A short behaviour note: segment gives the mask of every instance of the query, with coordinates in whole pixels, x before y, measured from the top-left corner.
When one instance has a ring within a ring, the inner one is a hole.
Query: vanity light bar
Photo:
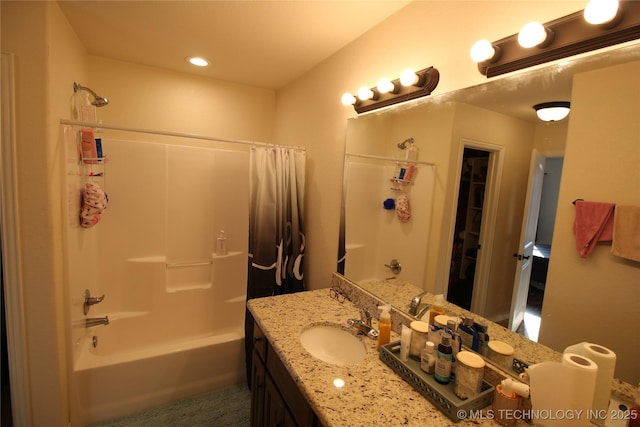
[[[491,43],[496,53],[493,57],[482,62],[478,62],[478,70],[488,77],[492,77],[552,61],[638,39],[640,38],[640,1],[620,1],[618,13],[613,21],[598,25],[590,24],[585,20],[583,10],[543,24],[544,28],[552,37],[547,43],[529,48],[523,47],[518,43],[518,33]]]
[[[380,85],[378,87],[370,88],[363,87],[358,91],[364,96],[358,97],[348,94],[343,95],[343,104],[352,105],[357,113],[362,113],[376,109],[385,107],[410,100],[430,95],[437,85],[439,81],[439,73],[437,69],[433,67],[429,67],[422,70],[415,72],[415,77],[405,85],[409,75],[406,73],[400,78],[390,81],[385,81],[383,85],[390,89],[388,92],[379,89]]]

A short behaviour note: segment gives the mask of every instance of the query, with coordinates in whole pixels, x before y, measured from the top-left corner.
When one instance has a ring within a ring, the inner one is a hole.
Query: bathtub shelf
[[[243,255],[244,253],[245,252],[237,251],[231,251],[224,255],[218,255],[214,253],[212,255],[212,259],[222,259],[234,257]]]

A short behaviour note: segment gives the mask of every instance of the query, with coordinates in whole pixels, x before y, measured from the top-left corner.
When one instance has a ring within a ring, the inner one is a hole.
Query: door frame
[[[452,178],[452,195],[449,210],[450,214],[448,224],[444,224],[448,229],[446,237],[446,254],[440,267],[442,273],[441,287],[440,292],[446,296],[449,270],[450,269],[455,231],[455,221],[458,203],[458,198],[465,147],[489,152],[489,156],[486,185],[483,207],[483,216],[480,231],[479,243],[481,247],[478,253],[471,305],[471,311],[481,316],[485,314],[493,246],[500,189],[504,157],[504,147],[497,144],[465,138],[461,138],[458,147],[458,152],[455,159],[455,169]]]

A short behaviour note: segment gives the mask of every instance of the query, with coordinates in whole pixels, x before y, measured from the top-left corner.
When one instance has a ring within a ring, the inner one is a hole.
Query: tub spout
[[[91,318],[86,318],[85,321],[85,327],[87,328],[102,325],[108,325],[109,321],[108,316],[103,317]]]

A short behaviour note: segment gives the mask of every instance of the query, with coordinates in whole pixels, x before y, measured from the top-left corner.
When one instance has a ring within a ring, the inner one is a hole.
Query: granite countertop
[[[256,321],[319,418],[326,427],[391,425],[424,426],[498,426],[495,421],[479,417],[454,423],[380,360],[375,340],[360,336],[367,349],[367,356],[362,362],[345,367],[341,367],[324,362],[312,356],[302,347],[299,338],[302,331],[314,324],[335,324],[350,330],[346,323],[349,318],[359,318],[358,306],[348,300],[341,303],[330,297],[328,288],[313,291],[249,300],[248,306]],[[342,378],[346,383],[339,389],[333,384],[335,378]],[[392,332],[391,342],[400,339],[396,333]],[[518,420],[518,425],[527,426],[524,422]],[[377,320],[373,326],[377,328]]]

